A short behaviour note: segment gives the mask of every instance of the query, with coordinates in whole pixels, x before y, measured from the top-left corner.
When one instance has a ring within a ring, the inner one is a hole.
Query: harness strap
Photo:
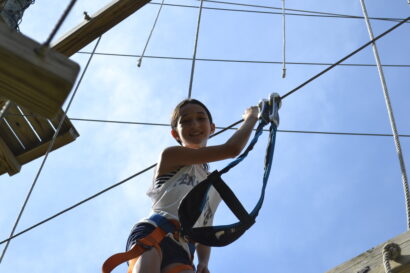
[[[108,258],[104,263],[102,267],[102,273],[109,273],[116,267],[122,263],[137,258],[143,254],[144,252],[154,246],[157,250],[161,251],[159,245],[159,244],[166,235],[167,233],[163,230],[157,226],[150,234],[143,238],[138,240],[136,244],[128,251],[120,253],[115,254]]]

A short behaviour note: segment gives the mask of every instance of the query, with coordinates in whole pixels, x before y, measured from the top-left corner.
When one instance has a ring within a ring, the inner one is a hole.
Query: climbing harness
[[[248,229],[253,225],[263,203],[265,191],[271,168],[277,129],[279,122],[278,110],[280,106],[280,96],[275,93],[271,95],[269,100],[262,100],[259,105],[260,111],[260,120],[254,136],[250,143],[244,152],[220,171],[213,171],[207,178],[192,189],[183,199],[179,208],[179,218],[181,226],[181,234],[191,240],[209,246],[224,246],[229,244],[237,239]],[[227,172],[242,161],[253,148],[262,132],[263,128],[266,124],[270,124],[270,140],[266,151],[263,181],[262,189],[260,197],[255,207],[249,214],[232,191],[225,183],[220,176]],[[229,225],[198,227],[192,228],[203,211],[206,201],[208,192],[211,186],[214,186],[224,201],[239,220],[239,222]]]
[[[144,237],[138,240],[136,244],[129,250],[125,252],[115,254],[108,258],[104,263],[102,267],[102,273],[109,273],[116,267],[122,263],[132,260],[129,264],[128,273],[131,273],[135,264],[136,258],[140,257],[143,253],[153,247],[161,253],[160,245],[161,241],[169,234],[173,234],[177,238],[179,237],[179,233],[180,225],[177,220],[170,220],[166,218],[160,214],[153,214],[147,219],[143,221],[151,224],[155,226],[155,228],[151,233]],[[179,265],[172,268],[167,273],[178,273],[185,270],[192,270],[195,268],[191,265]],[[192,245],[189,247],[194,247],[193,243],[187,243]]]

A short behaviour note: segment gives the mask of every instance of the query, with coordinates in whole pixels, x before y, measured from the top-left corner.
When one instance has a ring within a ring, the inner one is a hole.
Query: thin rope
[[[312,77],[300,85],[290,91],[281,97],[281,99],[282,99],[297,91],[298,90],[312,81],[324,74],[338,65],[349,58],[376,41],[395,29],[403,24],[409,20],[410,20],[410,17],[409,17],[397,24],[378,36],[365,44],[346,56],[341,59],[324,70],[316,75]]]
[[[62,24],[65,20],[72,9],[77,0],[71,0],[71,1],[57,23],[46,41],[43,45],[43,47],[49,47],[52,39],[53,39],[57,32],[60,28]]]
[[[283,14],[282,18],[283,24],[283,57],[282,74],[282,78],[286,78],[286,23],[285,6],[285,0],[282,0],[282,10]]]
[[[85,74],[88,68],[92,58],[94,54],[91,54],[79,80],[66,108],[62,116],[58,126],[48,147],[45,156],[37,173],[25,200],[9,237],[12,237],[16,229],[21,218],[35,186],[41,173],[51,150],[61,129],[63,124],[66,117],[66,113],[68,112],[80,85]],[[9,245],[9,240],[7,243],[1,255],[0,260],[0,264],[4,257]],[[95,51],[101,39],[101,35],[97,41],[93,50]]]
[[[191,98],[192,92],[193,81],[195,69],[196,58],[198,41],[199,37],[200,24],[202,15],[203,5],[203,0],[200,0],[200,4],[198,16],[197,26],[196,31],[194,48],[193,53],[192,63],[190,79],[189,86],[188,94],[188,98]]]
[[[278,128],[277,132],[285,133],[308,134],[330,135],[353,136],[358,136],[381,137],[392,137],[392,134],[374,133],[365,133],[343,132],[318,131],[296,130],[279,130]],[[164,123],[141,122],[135,121],[108,120],[100,119],[75,118],[72,117],[68,119],[71,121],[89,122],[104,123],[131,125],[157,126],[166,127],[170,127],[170,124]],[[233,130],[237,130],[237,127],[229,127],[231,128],[223,127],[216,127],[216,129],[223,130],[221,129]],[[33,115],[9,114],[8,113],[4,116],[21,116],[28,117]],[[410,138],[410,134],[399,134],[399,137]],[[268,132],[268,129],[264,129],[264,131]]]
[[[391,270],[390,260],[394,260],[400,257],[401,254],[400,253],[401,251],[400,246],[394,243],[388,243],[383,247],[382,252],[383,259],[383,263],[385,270],[386,273],[393,273],[392,268]]]
[[[405,196],[405,200],[407,219],[407,229],[410,230],[410,197],[409,188],[406,169],[404,160],[397,128],[391,103],[388,89],[380,59],[377,46],[374,41],[372,44],[373,51],[377,65],[378,70],[381,83],[382,84],[383,92],[387,109],[394,140],[396,150],[399,160],[402,178],[402,182]],[[375,40],[370,22],[368,18],[368,14],[364,0],[360,0],[361,5],[367,27],[369,34],[371,40]]]
[[[299,12],[306,12],[308,14],[295,13],[286,13],[286,15],[296,16],[313,17],[331,18],[352,19],[363,19],[363,17],[359,16],[338,14],[334,13],[319,12],[311,11],[307,11],[291,9],[286,10],[293,10]],[[259,11],[255,10],[237,9],[220,8],[210,7],[205,7],[202,9],[212,10],[225,11],[236,12],[240,12],[260,14],[265,14],[282,15],[282,12]],[[400,22],[404,18],[394,18],[376,17],[372,17],[369,19],[376,20],[389,21],[396,22]],[[197,6],[189,5],[173,4],[163,4],[166,6],[186,8],[200,8]],[[282,8],[259,6],[257,7],[263,8],[276,9],[280,9]],[[155,2],[151,2],[148,4],[160,5],[160,3]],[[212,2],[221,3],[223,2],[209,1],[203,0],[207,2]],[[242,4],[236,3],[230,3],[233,5],[240,5]],[[258,5],[248,5],[251,6],[256,6]],[[313,13],[309,15],[308,13]],[[228,3],[230,2],[225,2]]]
[[[269,61],[247,60],[223,59],[198,58],[197,58],[196,61],[216,62],[237,63],[241,63],[264,64],[282,64],[282,61]],[[95,55],[107,56],[116,57],[122,57],[137,58],[142,55],[130,54],[112,53],[100,52],[96,52]],[[173,60],[192,61],[192,58],[184,57],[160,56],[149,56],[147,55],[143,58],[164,59]],[[289,62],[288,60],[287,65],[300,65],[323,66],[328,66],[334,63],[322,63],[316,62],[318,63],[306,62]],[[342,63],[338,65],[341,66],[366,67],[375,67],[378,65],[374,64]],[[410,64],[406,65],[406,64],[401,65],[399,64],[383,64],[383,67],[408,68],[410,68]],[[85,51],[79,51],[78,54],[91,54],[91,52]]]
[[[153,25],[146,43],[144,47],[143,51],[138,61],[137,67],[141,67],[142,60],[144,56],[149,43],[151,39],[152,35],[157,23],[159,17],[162,9],[164,5],[164,1],[166,0],[162,0],[161,4],[158,11]]]

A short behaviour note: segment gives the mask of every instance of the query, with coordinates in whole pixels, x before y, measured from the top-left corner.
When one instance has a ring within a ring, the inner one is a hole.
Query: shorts
[[[172,239],[168,237],[166,237],[159,243],[162,253],[161,269],[173,263],[180,263],[194,266],[188,254],[182,246],[181,246]],[[147,223],[137,223],[132,229],[128,238],[126,246],[127,251],[140,239],[146,236],[152,232],[156,228],[151,224]],[[191,254],[193,257],[194,249]],[[192,247],[189,248],[193,249]]]

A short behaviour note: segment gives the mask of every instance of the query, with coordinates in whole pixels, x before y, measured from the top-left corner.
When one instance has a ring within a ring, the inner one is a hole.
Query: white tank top
[[[178,209],[183,197],[195,186],[206,178],[208,174],[203,165],[192,165],[188,166],[184,166],[163,184],[156,184],[154,179],[152,184],[147,193],[153,202],[151,213],[159,213],[170,219],[178,220]],[[212,225],[215,212],[221,200],[220,195],[212,185],[209,191],[206,204],[202,213],[195,225],[195,227],[202,226],[210,226]]]

